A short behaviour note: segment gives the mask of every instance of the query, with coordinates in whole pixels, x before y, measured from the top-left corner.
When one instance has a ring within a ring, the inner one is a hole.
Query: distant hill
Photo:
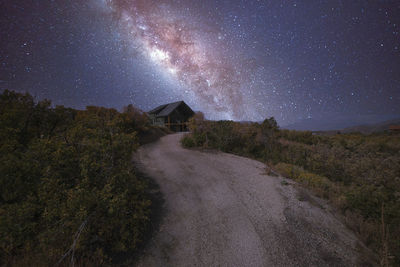
[[[396,124],[400,124],[400,118],[391,117],[369,116],[367,117],[361,116],[357,117],[338,117],[314,118],[301,120],[292,124],[281,126],[281,128],[285,129],[305,131],[339,131],[348,133],[349,132],[361,132],[366,133],[377,132],[382,131],[387,129],[389,125]],[[368,123],[364,123],[367,121]]]
[[[309,131],[328,131],[333,130],[342,129],[346,127],[350,127],[358,124],[360,123],[352,120],[338,119],[304,119],[289,125],[283,126],[280,128],[292,130]]]
[[[360,132],[366,134],[374,133],[378,132],[382,132],[388,129],[390,125],[400,125],[400,118],[398,119],[390,120],[379,123],[371,124],[361,125],[345,128],[341,130],[339,130],[343,133]]]

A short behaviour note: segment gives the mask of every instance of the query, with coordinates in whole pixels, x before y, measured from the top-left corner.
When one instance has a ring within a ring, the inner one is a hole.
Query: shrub
[[[195,143],[193,139],[190,135],[186,134],[181,140],[181,143],[183,146],[184,147],[190,148],[195,146]]]
[[[279,163],[275,165],[275,169],[279,172],[285,176],[305,185],[310,188],[319,189],[323,191],[328,191],[331,187],[332,183],[325,177],[309,172],[305,171],[302,167],[290,164],[284,163]]]
[[[49,100],[35,103],[30,95],[24,95],[6,90],[0,97],[0,186],[0,265],[55,265],[64,254],[68,256],[65,262],[69,261],[72,253],[71,246],[75,240],[74,255],[78,262],[85,258],[88,265],[113,264],[135,252],[143,239],[143,233],[147,227],[151,203],[146,192],[147,182],[136,176],[131,161],[131,154],[138,146],[135,125],[143,127],[145,119],[136,125],[130,121],[126,122],[124,115],[113,109],[90,107],[83,111],[78,111],[62,107],[51,108]]]

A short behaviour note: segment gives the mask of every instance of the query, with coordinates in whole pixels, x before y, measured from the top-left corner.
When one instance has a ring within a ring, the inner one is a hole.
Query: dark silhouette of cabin
[[[164,126],[174,131],[188,131],[188,120],[194,115],[194,111],[183,101],[179,101],[172,103],[166,104],[159,106],[154,109],[149,111],[148,113],[153,125]]]

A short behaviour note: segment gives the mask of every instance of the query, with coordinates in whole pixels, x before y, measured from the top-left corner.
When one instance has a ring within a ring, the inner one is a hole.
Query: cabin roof
[[[390,125],[389,128],[391,130],[400,130],[400,125]]]
[[[172,112],[182,104],[186,105],[188,107],[184,101],[177,101],[179,102],[175,102],[167,104],[161,105],[153,109],[148,112],[150,114],[154,114],[158,117],[162,117],[170,115]],[[191,110],[190,107],[189,109]]]
[[[161,105],[147,112],[150,114],[157,114],[169,104],[163,104],[165,105]]]

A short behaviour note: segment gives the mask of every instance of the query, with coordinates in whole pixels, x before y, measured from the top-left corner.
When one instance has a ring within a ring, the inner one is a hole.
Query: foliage
[[[51,107],[51,102],[46,100],[36,103],[31,95],[17,93],[5,90],[0,97],[0,265],[54,265],[69,250],[67,262],[72,256],[79,261],[94,265],[115,263],[136,251],[143,238],[143,233],[148,223],[151,202],[146,194],[147,183],[136,176],[131,160],[132,152],[138,147],[137,130],[143,130],[146,126],[144,115],[139,114],[130,106],[124,114],[112,109],[91,106],[82,112],[61,106]],[[77,236],[78,228],[82,232]]]
[[[124,125],[125,125],[129,128],[125,130],[132,131],[136,131],[145,132],[149,130],[150,124],[150,120],[147,114],[139,109],[135,107],[131,104],[129,104],[129,105],[123,108],[123,113],[122,113],[124,121],[125,121]]]
[[[191,132],[189,136],[185,136],[184,145],[207,146],[225,151],[250,157],[266,162],[272,168],[286,176],[295,180],[313,190],[318,195],[328,199],[347,216],[353,218],[353,228],[357,231],[367,244],[378,252],[384,245],[382,234],[388,232],[392,238],[387,241],[393,264],[400,265],[400,198],[400,135],[387,133],[369,135],[355,134],[339,134],[331,136],[314,135],[308,131],[302,131],[280,130],[274,119],[270,118],[261,123],[242,123],[230,121],[207,121],[203,118],[192,121],[190,126]],[[383,224],[383,220],[387,231],[380,230]]]
[[[329,198],[330,194],[336,190],[335,185],[327,178],[323,176],[313,173],[305,171],[303,167],[298,166],[286,163],[280,162],[274,166],[277,171],[286,177],[290,178],[304,185],[309,188],[313,189],[316,194],[321,197]]]
[[[195,143],[192,137],[188,135],[185,135],[181,140],[181,142],[183,146],[188,148],[196,146],[195,145]]]

